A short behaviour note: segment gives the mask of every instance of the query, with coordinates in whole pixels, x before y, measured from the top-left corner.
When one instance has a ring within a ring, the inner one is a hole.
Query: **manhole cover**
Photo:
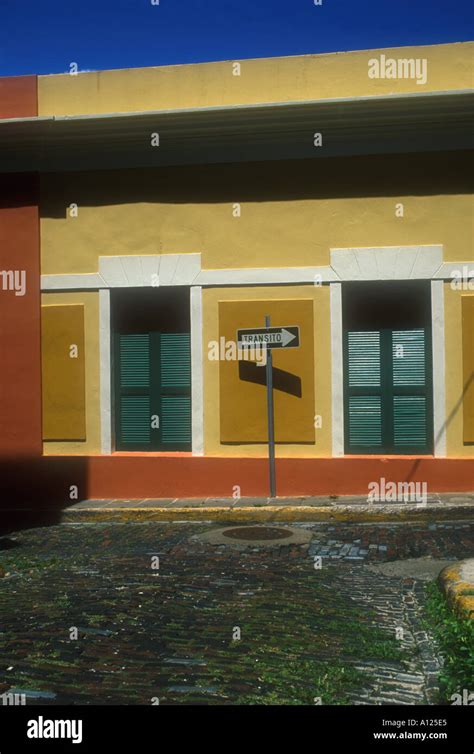
[[[256,526],[252,527],[246,526],[248,527],[241,527],[228,529],[222,532],[223,536],[228,538],[247,541],[264,540],[277,540],[289,538],[292,536],[292,531],[270,527]]]
[[[228,547],[237,549],[270,548],[283,547],[296,545],[307,546],[312,538],[312,532],[304,528],[288,526],[275,526],[255,525],[235,526],[217,528],[192,536],[192,540],[218,546],[226,545]]]

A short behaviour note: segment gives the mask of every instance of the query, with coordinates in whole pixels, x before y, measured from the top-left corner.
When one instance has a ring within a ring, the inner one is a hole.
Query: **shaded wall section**
[[[467,151],[416,155],[384,155],[161,168],[41,174],[41,241],[43,274],[96,273],[99,266],[99,256],[142,255],[201,252],[203,269],[311,266],[329,265],[331,248],[443,244],[445,261],[472,260],[472,238],[468,224],[472,211],[471,153]],[[67,207],[73,203],[79,207],[77,217],[71,217]],[[404,204],[404,218],[396,217],[396,204]],[[234,216],[234,203],[240,204],[241,217]]]
[[[56,522],[59,518],[60,510],[71,502],[72,488],[77,489],[76,495],[84,498],[87,494],[85,466],[81,460],[65,459],[50,465],[42,456],[40,305],[39,221],[37,190],[37,176],[0,176],[0,534],[16,529]]]

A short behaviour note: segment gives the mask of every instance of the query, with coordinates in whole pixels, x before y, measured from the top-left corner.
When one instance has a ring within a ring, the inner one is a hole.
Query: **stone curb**
[[[445,595],[448,602],[459,615],[474,620],[474,559],[460,561],[454,565],[446,567],[440,574],[438,578],[438,582]]]
[[[149,521],[184,522],[188,521],[243,522],[323,522],[374,523],[383,522],[402,523],[411,521],[416,522],[427,522],[447,520],[469,520],[473,507],[464,505],[460,506],[440,505],[425,507],[418,505],[390,505],[306,506],[264,505],[252,507],[222,506],[177,507],[173,508],[157,507],[138,508],[131,503],[130,507],[70,508],[63,511],[62,522],[75,523],[98,522],[144,522]]]

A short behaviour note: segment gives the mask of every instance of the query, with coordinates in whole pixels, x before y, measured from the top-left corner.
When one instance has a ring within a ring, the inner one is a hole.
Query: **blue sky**
[[[69,71],[70,62],[76,62],[80,70],[93,70],[286,55],[462,41],[473,38],[473,1],[469,0],[322,0],[322,6],[314,6],[314,0],[159,0],[159,5],[152,5],[152,0],[0,0],[0,75],[41,74]]]

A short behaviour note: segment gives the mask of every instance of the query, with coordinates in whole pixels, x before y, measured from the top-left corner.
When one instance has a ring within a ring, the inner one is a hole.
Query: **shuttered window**
[[[427,415],[426,398],[423,396],[393,396],[394,418],[394,447],[425,447],[427,443]]]
[[[407,330],[349,331],[345,333],[344,363],[345,413],[345,437],[346,453],[432,453],[432,423],[431,350],[430,333],[427,327]]]
[[[191,399],[190,395],[191,379],[191,358],[190,333],[178,333],[176,334],[160,334],[160,374],[161,396],[161,442],[163,448],[184,447],[191,449]]]
[[[120,348],[120,383],[122,387],[137,387],[150,388],[150,334],[142,335],[121,335],[119,340]]]
[[[354,387],[371,386],[376,387],[380,387],[381,383],[380,336],[380,332],[348,332],[348,340],[349,386]]]
[[[117,334],[115,348],[115,369],[116,449],[121,450],[191,450],[191,376],[190,333],[145,333],[140,334]]]
[[[349,415],[350,441],[352,445],[369,448],[382,446],[382,409],[380,396],[349,396]]]
[[[415,330],[393,331],[392,335],[393,382],[394,386],[400,386],[425,385],[425,333],[424,329],[417,329]]]

